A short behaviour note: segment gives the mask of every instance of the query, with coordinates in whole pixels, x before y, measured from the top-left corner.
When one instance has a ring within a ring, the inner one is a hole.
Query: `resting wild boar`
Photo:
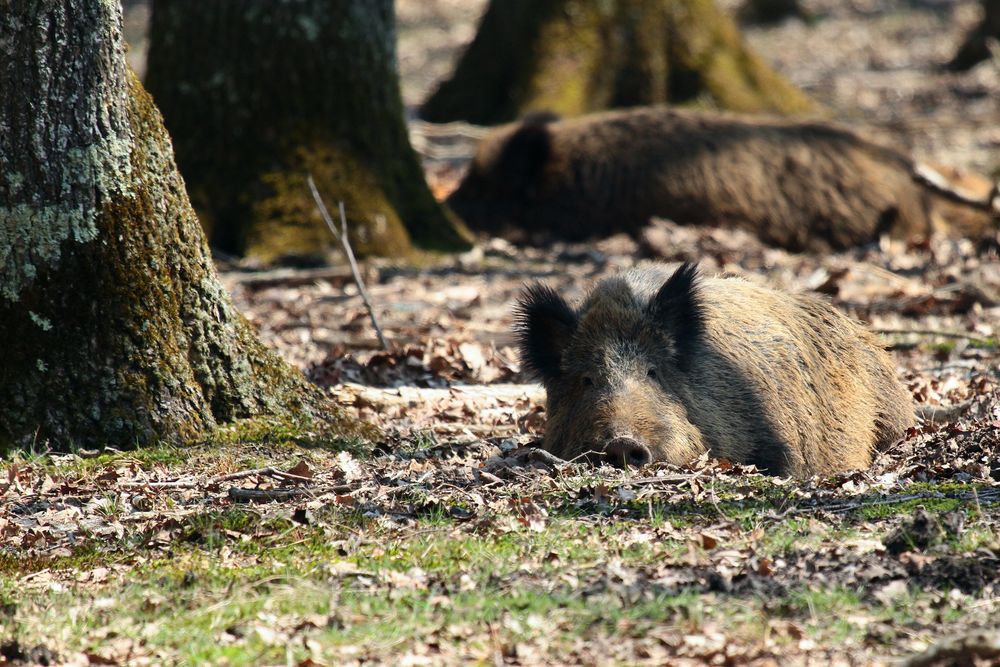
[[[635,233],[655,215],[678,223],[735,227],[754,233],[765,243],[795,251],[821,251],[847,248],[877,240],[883,233],[905,238],[924,237],[934,229],[951,229],[970,238],[998,228],[993,212],[996,192],[971,205],[941,177],[934,186],[907,156],[896,150],[873,143],[844,128],[825,123],[649,107],[602,113],[561,121],[542,114],[497,129],[482,140],[465,178],[447,202],[473,228],[522,240],[550,237],[578,240],[621,232]]]
[[[616,465],[640,465],[653,461],[684,464],[707,450],[716,457],[754,464],[768,473],[801,477],[867,467],[874,451],[894,442],[915,420],[909,392],[898,382],[893,364],[875,336],[823,300],[807,295],[789,295],[733,277],[699,277],[695,265],[685,264],[671,274],[665,267],[637,269],[601,281],[575,310],[553,290],[540,284],[527,287],[517,307],[515,328],[523,364],[540,378],[546,388],[548,420],[544,448],[564,458],[600,458]]]

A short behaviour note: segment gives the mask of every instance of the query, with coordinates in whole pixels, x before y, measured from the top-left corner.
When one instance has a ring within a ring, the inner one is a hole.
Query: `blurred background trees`
[[[434,122],[461,120],[479,124],[503,123],[531,111],[549,111],[569,116],[610,108],[663,103],[686,104],[748,112],[798,113],[817,110],[813,102],[749,50],[732,19],[718,10],[712,0],[491,0],[476,35],[460,59],[451,78],[443,81],[421,108],[421,117]]]
[[[154,3],[150,27],[146,84],[163,112],[190,195],[215,248],[268,261],[287,256],[319,257],[335,243],[316,211],[305,181],[311,172],[321,193],[333,205],[345,201],[353,247],[358,255],[404,256],[415,246],[441,250],[463,249],[469,244],[466,230],[431,194],[407,135],[396,67],[395,27],[392,0],[298,0],[294,2],[169,0]]]
[[[0,203],[0,425],[0,446],[46,443],[53,448],[127,446],[160,440],[187,441],[220,422],[262,414],[318,415],[328,407],[303,377],[260,343],[219,282],[204,237],[175,166],[169,140],[155,105],[126,65],[120,4],[85,0],[17,0],[0,15],[0,60],[0,91],[20,91],[0,104]]]

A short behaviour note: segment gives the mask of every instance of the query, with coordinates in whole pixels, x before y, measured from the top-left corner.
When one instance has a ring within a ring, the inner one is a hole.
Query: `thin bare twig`
[[[228,489],[228,497],[237,503],[252,502],[264,502],[292,500],[305,496],[313,497],[329,493],[347,494],[353,490],[347,485],[341,485],[314,489],[309,489],[302,487],[267,489],[257,489],[234,487]]]
[[[173,481],[139,481],[125,482],[119,485],[121,488],[130,489],[150,488],[151,489],[195,489],[201,486],[200,482],[185,480],[177,480]]]
[[[228,495],[233,501],[238,503],[251,502],[260,502],[283,501],[298,498],[309,493],[308,490],[301,488],[277,489],[254,489],[231,487],[228,491]]]
[[[930,337],[938,337],[969,340],[986,340],[988,336],[969,334],[958,332],[921,329],[905,329],[877,328],[872,330],[878,334],[887,335],[912,335]]]
[[[269,475],[276,470],[270,466],[267,467],[243,470],[215,477],[209,481],[213,484],[240,479],[252,476],[265,475]]]
[[[302,476],[280,470],[271,466],[259,468],[244,470],[213,478],[209,483],[219,483],[254,476],[268,476],[287,481],[292,481],[311,484],[317,481],[311,477]]]
[[[346,215],[343,200],[338,203],[342,229],[338,230],[327,209],[316,186],[311,173],[306,180],[318,209],[324,221],[334,236],[340,241],[350,265],[353,277],[373,325],[382,349],[388,350],[389,346],[384,336],[361,276],[348,236]]]

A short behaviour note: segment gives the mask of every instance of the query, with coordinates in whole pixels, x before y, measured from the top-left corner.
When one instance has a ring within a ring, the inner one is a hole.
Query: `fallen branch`
[[[388,350],[389,346],[384,336],[361,276],[348,236],[346,215],[343,201],[339,202],[339,210],[341,221],[341,230],[337,229],[317,189],[311,173],[307,179],[309,187],[318,209],[325,223],[336,238],[340,241],[350,265],[353,277],[373,325],[382,348]]]
[[[661,483],[665,484],[674,485],[692,481],[705,476],[705,470],[701,470],[691,473],[685,473],[667,476],[660,476],[638,477],[624,480],[623,485],[653,485]]]
[[[269,476],[283,480],[300,482],[305,483],[316,483],[314,478],[302,476],[280,470],[271,466],[266,467],[244,470],[211,479],[211,483],[218,483],[240,479],[252,476]]]
[[[249,489],[245,488],[231,487],[228,491],[229,498],[238,503],[257,502],[284,501],[300,497],[309,492],[305,489],[301,488],[277,489]]]
[[[535,447],[527,448],[527,457],[530,462],[535,462],[553,466],[563,465],[567,463],[567,461],[558,457],[543,449]]]
[[[228,496],[235,502],[265,502],[290,500],[304,496],[317,497],[326,494],[348,495],[363,491],[366,487],[355,488],[347,484],[315,488],[296,487],[290,488],[265,489],[233,487],[228,488]]]
[[[301,488],[287,489],[242,489],[234,486],[229,488],[229,498],[235,503],[265,503],[273,501],[291,500],[305,495],[309,490]]]
[[[231,481],[252,476],[264,475],[268,475],[275,470],[273,467],[268,466],[268,467],[244,470],[216,477],[210,480],[210,483],[215,484],[227,481]]]
[[[175,481],[141,481],[125,482],[120,485],[121,488],[130,489],[142,488],[161,489],[194,489],[202,486],[198,482],[192,481],[177,480]]]
[[[933,190],[940,195],[953,201],[996,214],[1000,212],[1000,184],[995,183],[988,193],[981,198],[949,182],[947,178],[938,171],[929,165],[923,164],[916,164],[913,169],[913,175],[916,180]]]

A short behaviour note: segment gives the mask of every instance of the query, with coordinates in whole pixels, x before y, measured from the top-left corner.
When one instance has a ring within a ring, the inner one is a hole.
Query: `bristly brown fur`
[[[558,238],[581,240],[621,232],[636,233],[655,215],[680,223],[733,227],[754,233],[766,243],[795,251],[824,251],[848,248],[878,240],[883,233],[902,238],[924,237],[937,228],[972,237],[998,231],[998,221],[985,211],[951,202],[916,179],[912,159],[900,150],[875,143],[846,128],[827,123],[650,107],[602,113],[554,122],[522,122],[500,127],[483,139],[463,181],[448,203],[474,229],[528,241]]]
[[[869,466],[873,452],[894,443],[914,421],[911,396],[898,380],[893,363],[876,337],[821,298],[783,293],[739,279],[699,276],[695,265],[685,264],[675,272],[659,266],[636,269],[602,280],[576,310],[549,288],[529,287],[517,308],[517,328],[524,365],[538,372],[547,390],[546,448],[567,459],[594,452],[622,461],[622,443],[629,443],[626,455],[645,452],[652,460],[683,464],[705,451],[722,458],[755,465],[771,473],[801,476],[826,474]]]

